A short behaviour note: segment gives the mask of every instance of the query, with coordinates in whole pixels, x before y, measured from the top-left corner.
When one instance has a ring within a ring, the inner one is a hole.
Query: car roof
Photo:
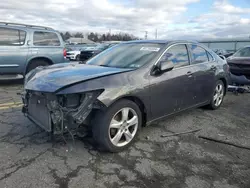
[[[44,26],[30,25],[15,23],[0,22],[0,27],[4,28],[17,29],[28,31],[49,31],[58,32],[52,28]]]
[[[248,45],[246,46],[240,48],[249,48],[250,46],[250,45]]]
[[[185,40],[136,40],[132,41],[124,42],[126,43],[155,43],[162,44],[177,43],[198,43],[197,41]]]

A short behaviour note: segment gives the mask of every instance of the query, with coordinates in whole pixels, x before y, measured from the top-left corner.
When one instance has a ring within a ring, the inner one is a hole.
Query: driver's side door
[[[174,63],[174,68],[165,72],[163,71],[159,74],[150,76],[150,87],[151,105],[152,119],[156,119],[166,115],[174,113],[187,108],[194,105],[194,88],[193,90],[194,79],[192,73],[192,67],[190,67],[190,60],[186,44],[174,44],[165,52],[161,58],[158,63],[162,62],[165,63]]]

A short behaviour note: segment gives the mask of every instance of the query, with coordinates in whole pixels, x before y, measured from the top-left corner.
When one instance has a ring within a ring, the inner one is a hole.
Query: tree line
[[[140,38],[133,36],[135,35],[125,33],[121,33],[111,34],[110,33],[102,34],[91,32],[89,34],[84,36],[83,33],[78,32],[74,33],[71,33],[67,31],[68,32],[61,32],[61,35],[64,40],[65,41],[70,38],[72,37],[79,38],[85,38],[83,37],[87,36],[89,40],[91,40],[95,42],[110,41],[126,41],[133,40],[137,40]]]

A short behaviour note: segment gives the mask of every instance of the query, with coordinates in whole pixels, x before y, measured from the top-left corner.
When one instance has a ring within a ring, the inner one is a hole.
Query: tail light
[[[66,58],[67,52],[65,48],[63,51],[63,55],[65,59]]]

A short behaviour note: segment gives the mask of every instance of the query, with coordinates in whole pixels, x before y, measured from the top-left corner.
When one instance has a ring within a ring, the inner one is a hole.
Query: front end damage
[[[78,128],[83,125],[89,125],[89,117],[91,113],[95,109],[99,109],[105,106],[96,98],[103,92],[101,90],[82,93],[62,95],[57,95],[53,93],[48,93],[32,91],[27,90],[23,95],[22,99],[24,104],[22,112],[33,122],[48,132],[52,134],[62,134],[68,131],[73,131],[77,132]]]

